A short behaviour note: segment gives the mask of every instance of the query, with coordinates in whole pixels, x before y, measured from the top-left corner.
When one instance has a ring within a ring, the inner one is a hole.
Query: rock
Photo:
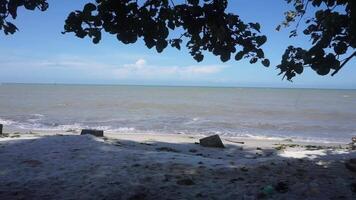
[[[275,190],[280,193],[284,193],[288,192],[288,184],[284,182],[278,182],[275,187]]]
[[[237,178],[231,179],[230,178],[230,183],[234,183],[240,181],[244,181],[244,178],[240,177]]]
[[[182,179],[177,181],[177,184],[180,185],[194,185],[195,183],[194,184],[193,180],[186,178],[188,179]]]
[[[138,193],[133,195],[128,198],[128,200],[145,200],[147,196],[148,195],[142,192],[140,192]]]
[[[246,172],[248,171],[248,168],[243,166],[243,167],[240,168],[241,171]]]
[[[3,126],[4,125],[0,124],[0,134],[1,136],[3,134],[2,129],[3,131]]]
[[[354,172],[356,172],[356,158],[352,158],[354,159],[351,159],[346,162],[345,163],[345,167],[351,171]]]
[[[352,183],[351,186],[351,191],[354,193],[356,193],[356,182],[354,183]]]
[[[102,130],[86,129],[84,129],[81,131],[81,135],[88,135],[86,134],[92,135],[98,137],[103,137],[104,135],[104,131]]]
[[[219,135],[214,135],[200,139],[200,145],[206,147],[223,148],[225,147],[220,138]]]

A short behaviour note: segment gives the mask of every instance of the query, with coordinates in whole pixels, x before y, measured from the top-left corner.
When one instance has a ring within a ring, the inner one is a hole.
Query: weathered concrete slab
[[[220,135],[214,135],[200,139],[200,145],[206,147],[223,148],[225,147],[222,141],[219,136]]]
[[[81,135],[92,135],[98,137],[103,137],[104,135],[104,131],[102,130],[86,129],[84,129],[81,131]]]

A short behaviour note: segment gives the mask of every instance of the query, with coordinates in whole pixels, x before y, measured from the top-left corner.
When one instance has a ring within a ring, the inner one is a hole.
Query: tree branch
[[[332,76],[333,76],[338,73],[341,68],[350,60],[355,56],[356,56],[356,50],[355,52],[345,59],[345,61],[341,64],[339,68],[334,71],[331,75]]]

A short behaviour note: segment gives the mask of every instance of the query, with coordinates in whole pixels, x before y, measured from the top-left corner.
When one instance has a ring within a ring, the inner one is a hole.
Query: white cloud
[[[152,65],[148,63],[146,59],[142,58],[137,59],[135,62],[126,64],[113,64],[109,62],[114,62],[117,60],[108,60],[97,58],[70,56],[60,56],[43,59],[19,59],[7,60],[2,63],[4,67],[21,69],[22,68],[33,69],[39,71],[60,71],[63,73],[73,74],[74,73],[82,77],[86,76],[91,79],[112,80],[170,80],[194,80],[192,81],[201,80],[215,80],[214,75],[222,71],[227,66],[223,65],[192,65],[188,66],[168,65],[164,66],[158,65]]]
[[[218,73],[222,71],[226,66],[218,65],[209,65],[175,66],[163,66],[149,65],[145,59],[138,59],[135,63],[131,64],[126,64],[119,68],[114,70],[114,72],[118,78],[123,79],[130,79],[134,78],[145,79],[149,79],[153,78],[157,79],[187,79],[206,76]]]

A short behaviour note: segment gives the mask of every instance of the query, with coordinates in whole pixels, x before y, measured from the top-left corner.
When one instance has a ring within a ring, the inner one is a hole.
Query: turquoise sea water
[[[356,90],[281,89],[259,88],[235,88],[136,86],[65,85],[2,84],[0,88],[0,123],[4,124],[5,128],[28,131],[43,130],[62,130],[88,128],[99,128],[108,131],[131,133],[149,133],[211,134],[215,133],[231,136],[271,137],[291,138],[305,140],[343,142],[348,142],[352,136],[356,136]]]

